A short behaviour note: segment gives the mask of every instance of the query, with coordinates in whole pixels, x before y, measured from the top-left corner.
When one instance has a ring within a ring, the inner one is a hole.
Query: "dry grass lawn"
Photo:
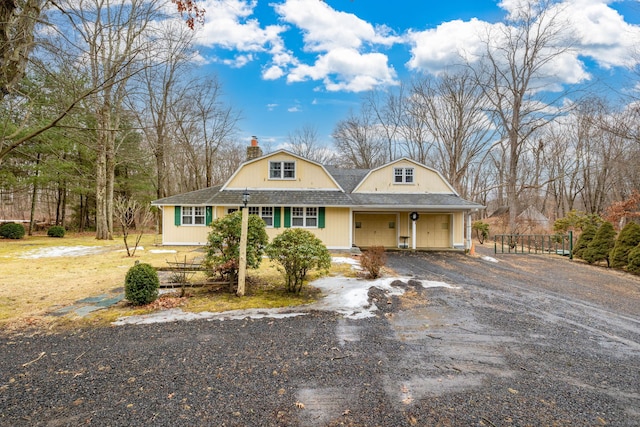
[[[68,326],[86,323],[103,323],[114,320],[118,317],[156,310],[163,307],[134,308],[123,302],[112,308],[99,311],[83,319],[71,316],[50,316],[51,311],[71,305],[82,298],[122,291],[127,270],[137,261],[148,263],[157,268],[166,267],[168,261],[198,258],[203,256],[202,248],[184,246],[170,247],[154,246],[156,235],[143,235],[140,247],[133,258],[127,256],[121,236],[111,241],[98,241],[91,235],[76,235],[69,233],[63,238],[53,238],[45,236],[27,236],[20,240],[0,239],[0,329],[15,330],[31,326],[46,328],[62,325]],[[246,297],[238,298],[229,293],[192,289],[188,292],[189,298],[180,301],[182,308],[191,311],[217,311],[261,307],[278,307],[310,303],[318,297],[311,289],[299,296],[288,295],[281,289],[282,279],[270,262],[265,261],[259,270],[249,271],[250,286]],[[61,248],[84,248],[89,254],[77,255],[35,257],[37,253],[55,253]],[[163,250],[173,250],[177,253],[152,253],[152,250]]]

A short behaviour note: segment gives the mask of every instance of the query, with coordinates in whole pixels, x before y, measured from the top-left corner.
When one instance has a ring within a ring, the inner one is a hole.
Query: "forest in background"
[[[56,2],[54,6],[45,0],[22,0],[24,7],[1,21],[7,23],[17,47],[22,39],[30,44],[19,78],[11,83],[5,77],[0,104],[0,220],[21,219],[60,225],[79,231],[95,230],[97,239],[110,239],[114,231],[114,199],[123,198],[143,202],[223,183],[245,159],[246,141],[238,136],[242,111],[225,101],[224,88],[214,75],[200,75],[192,31],[184,22],[168,18],[167,0]],[[440,171],[463,197],[488,206],[484,216],[503,206],[510,206],[508,223],[513,230],[516,215],[532,205],[553,220],[575,210],[601,215],[611,204],[626,200],[640,188],[640,105],[634,95],[640,79],[627,81],[627,92],[616,93],[595,83],[588,91],[557,90],[546,66],[567,50],[566,22],[561,22],[549,2],[528,1],[518,15],[510,16],[500,31],[486,34],[483,60],[459,64],[446,73],[435,76],[417,74],[400,86],[364,93],[360,107],[336,123],[329,147],[321,140],[313,123],[291,131],[285,149],[321,163],[350,168],[374,168],[399,157],[408,157]],[[38,23],[29,30],[19,13]],[[0,68],[8,68],[12,63],[3,58]],[[279,148],[265,145],[263,151]]]

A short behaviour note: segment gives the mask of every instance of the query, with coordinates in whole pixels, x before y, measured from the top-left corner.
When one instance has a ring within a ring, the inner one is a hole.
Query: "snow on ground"
[[[56,247],[52,247],[36,249],[25,252],[19,257],[25,259],[33,259],[53,257],[73,257],[94,254],[99,253],[105,250],[105,247],[95,246],[60,246]]]
[[[498,260],[492,257],[486,256],[482,256],[481,259],[489,262],[498,263]]]
[[[404,289],[391,284],[399,280],[405,283],[415,278],[403,277],[387,277],[375,280],[369,280],[336,276],[334,277],[324,277],[311,283],[322,291],[323,297],[316,302],[305,306],[270,309],[262,309],[240,310],[216,313],[207,312],[193,313],[185,312],[180,309],[174,309],[143,315],[118,318],[112,325],[159,323],[186,320],[204,319],[211,320],[225,320],[251,318],[255,319],[264,317],[277,318],[292,317],[304,315],[313,310],[332,311],[342,314],[345,318],[360,319],[374,316],[378,308],[375,304],[369,304],[368,297],[369,288],[376,287],[384,291],[390,296],[404,294]],[[424,287],[443,287],[453,289],[459,288],[443,282],[417,280]]]

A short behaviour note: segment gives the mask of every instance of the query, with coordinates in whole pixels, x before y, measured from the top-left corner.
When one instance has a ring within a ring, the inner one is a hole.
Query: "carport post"
[[[466,242],[466,250],[469,251],[471,250],[471,236],[472,230],[471,217],[471,213],[469,212],[467,213],[466,234],[467,239]]]
[[[416,248],[416,221],[414,218],[412,221],[412,249],[415,250]]]

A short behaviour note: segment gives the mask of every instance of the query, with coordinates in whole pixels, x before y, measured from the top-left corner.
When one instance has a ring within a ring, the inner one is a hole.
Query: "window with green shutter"
[[[291,207],[285,207],[284,210],[284,227],[286,228],[290,228],[291,226]]]
[[[175,206],[174,209],[174,223],[176,226],[180,226],[181,224],[181,206]]]
[[[273,219],[274,225],[273,223],[274,228],[280,228],[281,226],[281,208],[279,207],[274,207],[274,213],[273,211],[274,216]]]
[[[323,207],[319,207],[318,210],[318,228],[322,228],[321,229],[325,228],[325,208]]]
[[[206,218],[205,225],[210,225],[213,219],[212,217],[213,217],[212,207],[211,206],[207,206],[206,209]]]

